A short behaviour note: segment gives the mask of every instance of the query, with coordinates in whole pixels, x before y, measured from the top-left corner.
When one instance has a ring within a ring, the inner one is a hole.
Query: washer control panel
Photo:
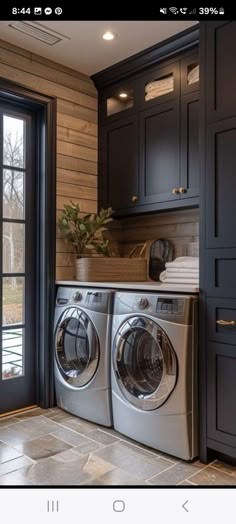
[[[184,312],[184,299],[180,298],[176,298],[170,297],[170,298],[158,296],[156,307],[156,311],[157,313],[174,315],[180,315],[182,316]]]

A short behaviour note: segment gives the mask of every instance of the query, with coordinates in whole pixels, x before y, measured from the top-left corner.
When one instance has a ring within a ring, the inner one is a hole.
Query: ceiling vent
[[[28,22],[18,21],[8,25],[10,27],[23,33],[35,39],[39,40],[48,45],[52,46],[63,40],[63,38],[56,36],[53,34],[39,27]]]

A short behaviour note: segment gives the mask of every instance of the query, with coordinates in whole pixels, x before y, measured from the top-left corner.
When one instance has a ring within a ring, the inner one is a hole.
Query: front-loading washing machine
[[[104,426],[112,426],[110,365],[112,296],[112,292],[108,290],[63,286],[58,288],[56,301],[54,331],[55,349],[54,367],[55,371],[55,384],[57,405],[63,409],[75,415]]]
[[[198,302],[197,297],[188,295],[124,292],[115,292],[112,334],[112,401],[114,426],[117,431],[139,442],[156,449],[186,460],[191,460],[198,454],[197,405],[197,316]]]

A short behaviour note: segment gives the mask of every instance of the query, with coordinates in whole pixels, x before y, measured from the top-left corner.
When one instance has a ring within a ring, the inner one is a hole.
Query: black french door
[[[37,398],[36,391],[36,340],[35,329],[36,309],[35,290],[36,260],[36,168],[36,154],[34,113],[10,103],[0,103],[0,238],[1,246],[0,269],[0,414],[6,412],[18,409],[34,404]]]

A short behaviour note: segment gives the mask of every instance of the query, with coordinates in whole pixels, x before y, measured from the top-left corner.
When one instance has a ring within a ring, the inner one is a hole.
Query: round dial
[[[149,303],[147,298],[143,297],[145,298],[140,298],[138,301],[138,305],[140,309],[144,309],[148,307]]]
[[[81,301],[82,297],[82,294],[78,291],[76,291],[73,295],[73,299],[76,303],[77,302]]]

